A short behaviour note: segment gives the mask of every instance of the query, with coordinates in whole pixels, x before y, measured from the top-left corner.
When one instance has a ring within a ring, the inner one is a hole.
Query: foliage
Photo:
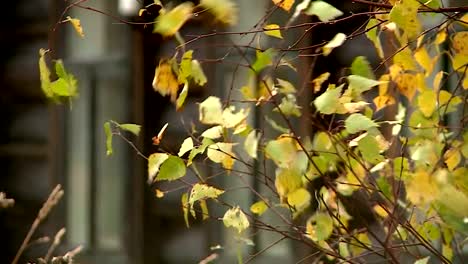
[[[165,152],[153,153],[146,158],[120,131],[128,131],[138,136],[140,126],[133,124],[122,124],[112,121],[105,124],[108,155],[112,154],[112,136],[118,135],[133,146],[138,154],[148,160],[148,183],[158,185],[158,181],[180,181],[187,187],[180,198],[187,227],[200,210],[204,219],[215,219],[236,230],[238,240],[250,245],[257,232],[245,232],[250,229],[262,232],[276,232],[284,238],[300,241],[330,259],[352,262],[372,253],[395,264],[399,259],[397,251],[404,251],[413,257],[414,263],[427,263],[429,258],[420,255],[414,246],[428,250],[436,262],[450,263],[468,233],[468,190],[466,162],[468,158],[468,132],[465,128],[468,81],[468,46],[467,15],[454,8],[445,8],[436,0],[425,3],[415,0],[385,1],[353,1],[368,5],[368,22],[350,36],[340,32],[330,40],[309,50],[316,56],[327,56],[354,37],[365,34],[382,60],[378,68],[386,70],[378,72],[364,56],[356,57],[350,66],[348,73],[336,83],[327,80],[332,73],[325,73],[310,81],[309,90],[315,96],[307,102],[297,99],[303,95],[295,86],[293,79],[277,78],[281,65],[296,71],[292,47],[283,33],[292,27],[307,28],[310,24],[293,24],[298,15],[309,16],[319,25],[348,19],[342,11],[324,1],[273,0],[270,12],[287,12],[291,18],[284,25],[266,17],[250,31],[238,33],[251,34],[254,41],[264,37],[261,32],[278,42],[257,42],[255,58],[248,62],[248,77],[239,89],[240,98],[210,96],[198,105],[200,123],[208,127],[199,133],[194,129],[181,145],[177,155]],[[169,96],[178,111],[182,111],[188,91],[195,85],[202,86],[209,82],[199,61],[194,59],[195,51],[186,48],[200,37],[184,42],[179,31],[199,9],[206,10],[222,25],[233,25],[238,21],[236,3],[230,0],[216,1],[201,0],[199,7],[186,1],[170,9],[163,6],[154,24],[154,32],[168,38],[175,36],[181,44],[170,59],[161,60],[155,71],[153,86],[156,92]],[[246,208],[223,201],[224,193],[236,191],[201,173],[196,167],[211,162],[216,163],[224,173],[217,177],[239,177],[256,200]],[[45,52],[41,49],[39,61],[42,87],[48,98],[69,97],[76,95],[76,79],[65,71],[60,60],[55,63],[58,80],[52,82],[44,58]],[[370,223],[359,229],[352,228],[351,222],[360,217],[354,212],[356,208],[367,209],[381,232],[376,233]],[[276,133],[266,131],[252,121],[255,111],[273,109],[272,113],[260,121],[271,124]],[[273,227],[263,230],[264,224],[259,216],[268,212],[288,227]],[[427,29],[423,28],[423,21],[428,13],[444,15],[441,22]],[[325,124],[309,118],[308,110],[311,105],[315,115],[328,120],[339,120],[337,124]],[[294,124],[298,120],[313,129],[311,134],[302,135]],[[183,180],[188,170],[194,171],[200,181],[192,184]],[[222,215],[214,215],[208,211],[207,204],[213,207],[229,206]],[[447,59],[450,68],[441,70],[433,65]],[[257,180],[268,192],[263,193],[253,188]],[[156,195],[161,199],[172,190],[158,190]],[[382,47],[383,38],[391,42],[394,48]],[[154,141],[156,145],[163,139],[164,128]],[[261,170],[257,164],[261,162],[266,164]],[[317,179],[325,183],[317,187]],[[256,177],[247,180],[245,174]],[[365,199],[355,200],[360,194]],[[235,104],[236,100],[246,104]]]

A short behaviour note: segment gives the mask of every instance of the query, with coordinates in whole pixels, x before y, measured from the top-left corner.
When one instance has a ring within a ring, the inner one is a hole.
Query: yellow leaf
[[[416,77],[414,74],[404,73],[396,77],[395,81],[397,85],[397,87],[401,94],[402,94],[407,97],[410,102],[411,102],[416,92],[417,88],[417,82]]]
[[[248,115],[248,110],[244,109],[240,109],[236,114],[235,109],[236,111],[235,106],[231,105],[223,110],[222,117],[222,126],[226,128],[232,128],[237,126],[243,122],[244,121],[245,121]]]
[[[451,171],[453,171],[461,161],[461,154],[459,150],[454,148],[450,148],[444,155],[444,159],[448,169]]]
[[[320,75],[312,81],[312,82],[314,86],[314,93],[320,92],[321,86],[325,81],[327,81],[330,75],[330,73],[328,72],[326,72]]]
[[[462,83],[462,85],[465,90],[468,90],[468,74],[465,73],[464,79]]]
[[[210,219],[209,218],[209,211],[207,205],[206,200],[202,200],[199,202],[200,206],[200,207],[202,211],[202,220]]]
[[[447,34],[444,28],[443,30],[442,30],[437,33],[436,38],[434,42],[437,45],[439,45],[446,41]]]
[[[380,84],[379,85],[379,95],[386,95],[388,90],[388,86],[390,81],[390,75],[388,74],[383,74],[379,79]]]
[[[422,27],[417,17],[418,8],[422,5],[416,0],[403,0],[405,1],[400,1],[395,4],[392,9],[390,13],[390,20],[398,25],[399,28],[403,29],[406,35],[410,38],[416,37],[420,31]]]
[[[276,171],[275,186],[278,193],[280,197],[281,202],[284,203],[289,193],[293,192],[303,186],[302,176],[298,170],[294,169],[282,169],[278,168]]]
[[[434,63],[428,53],[425,47],[420,47],[414,54],[414,56],[416,60],[421,66],[425,70],[426,76],[430,75],[432,72]]]
[[[66,21],[70,22],[75,30],[79,36],[83,38],[84,37],[84,33],[79,19],[75,18],[71,18],[70,16],[67,16],[67,20]]]
[[[459,20],[458,22],[462,25],[466,27],[468,27],[468,13],[465,13]]]
[[[207,9],[207,11],[214,15],[216,21],[229,25],[233,25],[237,23],[238,17],[238,9],[236,5],[233,1],[229,0],[201,0],[200,3],[201,6]]]
[[[165,194],[164,192],[158,189],[156,189],[155,192],[157,198],[163,198]]]
[[[187,193],[183,193],[183,195],[181,197],[181,202],[184,218],[186,225],[187,229],[189,226],[189,210],[188,195]]]
[[[179,31],[179,30],[192,15],[193,3],[189,2],[185,2],[180,4],[173,9],[168,12],[161,14],[157,17],[156,22],[154,26],[153,33],[160,33],[163,37],[167,37],[172,36]]]
[[[435,76],[433,82],[433,88],[435,92],[439,91],[440,87],[440,84],[442,79],[444,75],[444,72],[443,71],[439,71]]]
[[[177,98],[177,94],[179,86],[177,79],[172,69],[171,63],[167,60],[161,60],[158,66],[155,71],[155,75],[153,80],[152,85],[155,91],[160,93],[163,96],[170,95],[172,102],[175,102]]]
[[[255,159],[257,158],[257,152],[259,137],[260,137],[255,130],[252,130],[246,138],[244,144],[244,148],[249,156]]]
[[[259,216],[260,216],[268,209],[268,205],[263,201],[259,201],[251,205],[250,209],[252,213],[257,214]]]
[[[299,214],[309,207],[311,199],[311,195],[309,191],[308,191],[304,188],[300,188],[288,194],[287,199],[288,205],[292,207],[295,212],[294,213],[294,217],[298,216]]]
[[[283,9],[289,12],[291,8],[295,1],[293,0],[272,0],[274,4]]]
[[[220,138],[222,135],[223,130],[222,126],[218,125],[219,126],[216,126],[209,128],[202,133],[201,136],[205,138],[214,139]]]
[[[266,30],[263,32],[267,35],[278,38],[282,39],[281,31],[278,29],[280,28],[279,25],[275,24],[270,24],[268,25],[267,25],[262,29]]]
[[[346,111],[346,113],[355,113],[360,111],[366,107],[369,103],[362,101],[358,101],[360,102],[355,102],[343,103],[344,108]]]
[[[452,60],[452,66],[456,71],[460,72],[464,72],[466,67],[468,66],[468,53],[467,55],[459,53],[457,53],[451,58]]]
[[[199,119],[201,123],[206,124],[222,124],[223,121],[222,116],[223,111],[222,110],[221,100],[218,97],[210,96],[201,103],[200,102],[199,109]]]
[[[223,217],[223,222],[226,227],[232,227],[236,229],[237,229],[238,233],[240,233],[249,227],[249,222],[246,216],[243,212],[239,207],[240,206],[235,206],[237,207],[232,208],[227,211],[226,212]]]
[[[395,55],[393,59],[394,64],[399,64],[397,65],[401,66],[402,70],[411,71],[416,71],[416,64],[411,50],[407,47],[406,47]]]
[[[435,92],[431,90],[427,90],[418,95],[418,105],[420,110],[426,118],[427,117],[431,117],[436,107],[436,104],[437,96]]]
[[[187,137],[183,142],[178,153],[178,156],[181,157],[187,152],[193,149],[194,148],[193,141],[191,137]]]
[[[385,211],[383,207],[380,205],[375,205],[373,208],[374,210],[377,214],[378,215],[384,218],[386,218],[388,215],[387,211]]]
[[[228,170],[232,169],[234,162],[235,155],[232,151],[232,147],[234,146],[234,143],[225,143],[219,142],[209,146],[207,151],[207,155],[209,159],[216,163],[222,163],[223,167]]]
[[[211,199],[215,199],[219,196],[224,193],[224,191],[208,185],[200,183],[196,183],[192,188],[188,200],[188,202],[191,208],[193,208],[194,202],[204,200],[209,198]]]
[[[459,53],[464,55],[468,55],[468,31],[462,31],[454,34],[452,41],[453,48]]]
[[[434,179],[429,174],[426,170],[420,170],[414,173],[410,181],[407,185],[407,198],[414,204],[418,206],[422,206],[428,204],[437,199],[440,191],[438,186]]]

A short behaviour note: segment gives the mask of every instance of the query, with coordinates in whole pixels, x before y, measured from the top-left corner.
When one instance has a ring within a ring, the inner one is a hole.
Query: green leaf
[[[204,138],[202,141],[202,145],[192,149],[189,155],[187,166],[191,165],[192,162],[195,157],[199,154],[201,154],[205,152],[206,148],[214,143],[211,139],[207,138]]]
[[[265,28],[262,29],[266,30],[263,32],[267,35],[281,39],[283,38],[279,29],[280,28],[279,25],[275,24],[269,24],[263,27]]]
[[[222,116],[223,112],[222,108],[221,101],[218,97],[210,96],[199,105],[199,119],[201,123],[206,124],[222,124]]]
[[[357,56],[352,63],[351,67],[351,71],[352,75],[356,75],[369,79],[375,79],[375,76],[370,64],[366,58],[367,57],[361,56]]]
[[[318,212],[310,218],[307,222],[306,231],[307,229],[307,234],[311,240],[319,242],[323,241],[329,238],[332,233],[333,229],[333,220],[328,214],[320,212]]]
[[[64,65],[62,60],[58,60],[56,61],[55,62],[55,67],[56,73],[59,78],[58,80],[52,83],[52,91],[59,96],[72,97],[77,95],[77,81],[73,75],[68,73],[67,72]]]
[[[197,201],[203,200],[211,198],[211,199],[215,199],[219,196],[224,193],[224,191],[208,185],[200,183],[196,183],[192,188],[189,198],[188,202],[191,208],[193,208],[194,203]]]
[[[352,96],[353,98],[357,98],[364,92],[369,90],[373,87],[378,85],[382,83],[382,81],[378,81],[370,79],[357,75],[348,75],[347,78],[349,82],[349,88],[352,92]]]
[[[337,33],[333,38],[333,39],[329,41],[326,45],[323,46],[323,54],[324,56],[328,56],[334,48],[341,46],[345,41],[346,39],[346,35],[343,33]]]
[[[375,164],[384,160],[383,156],[380,155],[380,150],[378,142],[375,137],[376,136],[368,135],[358,141],[358,148],[362,155],[364,159],[368,162],[372,164]]]
[[[263,201],[259,201],[251,205],[250,210],[251,212],[260,216],[268,209],[268,205]]]
[[[200,207],[202,211],[202,219],[204,220],[209,219],[210,215],[209,217],[209,210],[207,206],[206,200],[200,200],[199,203]]]
[[[367,117],[363,115],[358,113],[354,113],[349,116],[345,121],[345,126],[348,133],[353,134],[362,131],[366,131],[371,128],[374,127],[378,127],[378,124],[377,124],[373,121]]]
[[[185,176],[186,172],[186,167],[183,160],[179,157],[170,155],[161,165],[159,173],[156,178],[156,181],[166,180],[171,181],[176,180]]]
[[[289,194],[295,191],[303,186],[302,177],[302,173],[298,170],[294,168],[278,168],[276,171],[275,186],[278,194],[279,194],[281,202],[284,203],[286,202],[285,199]]]
[[[53,97],[53,93],[51,89],[50,72],[50,71],[46,63],[45,58],[46,50],[40,48],[39,53],[40,57],[39,58],[39,67],[40,75],[41,87],[43,91],[47,98],[51,98]]]
[[[403,1],[399,1],[395,4],[390,12],[390,21],[396,23],[399,28],[403,29],[409,38],[412,38],[417,36],[421,30],[422,27],[420,22],[417,17],[418,8],[422,5],[416,0],[407,0]]]
[[[104,127],[106,138],[106,155],[108,156],[112,155],[113,151],[112,146],[112,138],[113,136],[110,122],[106,122],[104,123]]]
[[[192,63],[193,50],[189,50],[185,52],[182,57],[179,69],[178,77],[178,81],[180,84],[185,83],[192,74]]]
[[[314,104],[317,110],[318,111],[323,114],[331,114],[336,113],[337,110],[339,105],[339,99],[341,95],[343,85],[338,87],[329,86],[326,92],[325,92],[318,97],[314,100]]]
[[[187,229],[190,225],[189,224],[189,210],[188,195],[187,193],[183,193],[181,197],[181,202],[184,218]]]
[[[257,158],[257,152],[259,137],[256,132],[255,130],[252,130],[246,138],[244,144],[244,148],[249,156],[255,159]]]
[[[200,86],[201,86],[205,85],[207,81],[207,77],[206,77],[202,68],[198,60],[192,60],[191,64],[192,72],[192,78],[194,82]]]
[[[188,82],[185,82],[184,86],[176,101],[176,110],[179,111],[183,106],[185,102],[186,98],[188,94],[188,89],[189,87]]]
[[[271,127],[277,131],[285,134],[289,134],[290,132],[290,130],[289,129],[282,126],[278,124],[272,119],[267,116],[264,116],[266,122],[270,124]]]
[[[238,18],[237,16],[238,10],[235,3],[230,0],[201,0],[199,4],[215,17],[215,20],[228,25],[233,25],[237,23]]]
[[[300,112],[301,107],[296,104],[296,97],[292,94],[288,94],[284,97],[283,97],[281,102],[278,106],[278,107],[273,110],[276,111],[280,111],[277,109],[279,108],[284,115],[287,116],[293,116],[300,117],[301,115],[301,110]]]
[[[141,128],[141,126],[136,124],[121,124],[120,123],[119,128],[132,133],[136,136],[138,136]]]
[[[323,22],[327,22],[343,15],[343,12],[331,5],[323,1],[313,1],[310,6],[305,12],[305,14],[310,15],[316,15],[319,19],[319,20]]]
[[[277,78],[278,85],[280,86],[280,89],[279,89],[282,94],[286,94],[295,93],[296,91],[296,90],[293,84],[292,84],[288,81],[281,79]]]
[[[271,48],[264,51],[265,52],[257,51],[256,54],[256,59],[254,63],[253,63],[251,67],[256,73],[260,73],[265,67],[270,66],[273,60],[273,59],[277,52],[273,49]]]
[[[232,227],[236,229],[237,229],[238,233],[240,233],[249,227],[249,222],[246,216],[243,212],[238,206],[235,207],[230,209],[225,213],[223,218],[223,222],[226,227]]]
[[[288,166],[292,162],[296,155],[297,150],[295,142],[292,138],[288,137],[283,137],[276,140],[272,140],[268,142],[265,148],[265,153],[267,157],[273,160],[278,167],[284,168]]]
[[[159,33],[164,37],[168,37],[172,36],[178,32],[179,30],[192,15],[193,3],[189,2],[185,2],[180,4],[173,9],[169,11],[159,15],[155,22],[156,22],[154,26],[153,33]]]
[[[169,157],[169,155],[164,153],[154,153],[149,156],[148,161],[148,182],[151,183],[153,182],[156,175],[159,171],[160,167]]]

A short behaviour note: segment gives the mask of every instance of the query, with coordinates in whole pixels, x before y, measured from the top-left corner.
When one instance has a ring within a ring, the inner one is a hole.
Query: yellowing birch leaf
[[[46,96],[47,98],[51,98],[54,96],[53,92],[51,88],[50,71],[47,65],[45,58],[46,50],[40,48],[39,53],[40,56],[39,61],[39,67],[40,75],[41,87],[43,92]]]
[[[328,214],[320,212],[319,212],[314,215],[308,219],[306,226],[306,229],[307,235],[311,240],[319,242],[319,241],[323,241],[329,238],[333,231],[333,220]]]
[[[232,169],[234,162],[235,155],[232,151],[232,147],[234,146],[234,143],[227,143],[219,142],[209,146],[207,151],[207,155],[210,160],[216,163],[222,163],[223,167],[228,170]]]
[[[201,103],[200,102],[199,109],[199,119],[201,123],[206,124],[222,124],[223,121],[222,116],[223,112],[221,102],[219,98],[218,97],[210,96]]]
[[[273,3],[277,6],[289,12],[291,8],[295,1],[296,0],[272,0]]]
[[[179,111],[184,105],[186,98],[188,94],[188,90],[189,86],[188,87],[188,82],[185,82],[185,83],[182,90],[179,95],[176,101],[176,111]]]
[[[245,121],[248,115],[248,110],[242,109],[240,109],[236,114],[235,109],[236,111],[235,106],[231,105],[223,110],[222,117],[222,126],[226,128],[232,128],[237,126],[244,121]]]
[[[443,41],[444,43],[447,37],[447,34],[445,29],[440,30],[437,34],[436,37],[436,38],[434,42],[436,45],[439,45],[443,43]]]
[[[314,86],[314,90],[313,88],[314,93],[320,92],[322,84],[326,81],[327,81],[330,75],[330,73],[328,72],[326,72],[320,75],[312,81],[312,82]]]
[[[232,208],[227,211],[226,212],[223,217],[223,222],[226,227],[231,227],[236,228],[239,234],[250,226],[249,222],[246,216],[241,209],[237,206],[233,208]]]
[[[192,60],[191,62],[192,74],[191,76],[194,82],[200,86],[202,86],[206,84],[207,80],[207,78],[198,60]]]
[[[275,186],[278,193],[280,197],[281,203],[285,203],[288,195],[303,186],[302,177],[301,173],[295,169],[284,169],[278,168],[276,171]]]
[[[433,113],[436,108],[436,104],[437,96],[435,92],[431,90],[427,90],[418,95],[418,103],[419,109],[424,116],[428,117],[432,116]]]
[[[193,54],[193,50],[187,50],[183,55],[181,59],[181,63],[180,63],[178,75],[177,75],[179,83],[180,84],[187,82],[187,80],[192,73],[192,67],[191,63]]]
[[[178,153],[178,156],[181,157],[187,152],[193,149],[194,148],[193,141],[191,137],[187,137],[183,142]]]
[[[278,29],[280,28],[279,25],[275,24],[269,24],[267,25],[262,28],[266,31],[263,32],[267,35],[281,39],[283,39],[282,34],[281,36],[281,31]]]
[[[417,82],[416,77],[414,74],[405,73],[398,75],[394,81],[396,82],[398,90],[400,91],[400,93],[407,97],[410,102],[411,102],[413,98],[416,93],[417,88],[416,86]]]
[[[462,31],[454,34],[452,41],[453,48],[459,53],[464,55],[468,55],[468,31]]]
[[[401,70],[412,71],[417,71],[416,64],[412,51],[407,47],[397,53],[393,58],[393,62],[398,65],[403,69]]]
[[[288,194],[287,199],[288,204],[293,208],[294,212],[294,217],[298,216],[302,212],[309,207],[311,199],[311,195],[309,191],[308,191],[304,188],[300,188]]]
[[[189,210],[188,195],[187,193],[183,193],[181,197],[181,204],[183,212],[185,222],[187,229],[189,226]]]
[[[466,13],[456,22],[460,22],[458,23],[464,26],[467,27],[468,27],[468,13]]]
[[[294,139],[287,137],[282,137],[276,140],[272,140],[268,142],[265,148],[265,153],[268,158],[274,161],[277,166],[283,168],[287,167],[293,160],[296,156],[297,148]]]
[[[219,196],[224,193],[224,191],[208,185],[200,183],[196,183],[192,188],[192,189],[189,196],[188,203],[190,206],[190,208],[193,208],[194,203],[197,201],[208,199],[215,199]]]
[[[75,18],[71,18],[70,16],[67,16],[67,20],[66,21],[70,22],[75,30],[79,36],[83,38],[84,37],[84,33],[79,19]]]
[[[260,216],[268,209],[268,205],[263,201],[259,201],[251,205],[250,210],[253,213],[259,216]]]
[[[379,95],[373,99],[373,101],[376,107],[376,111],[378,111],[383,108],[390,105],[395,104],[396,102],[395,98],[389,95]]]
[[[417,17],[418,8],[422,5],[416,0],[406,0],[404,1],[400,1],[395,4],[392,9],[390,13],[390,21],[395,22],[399,28],[403,29],[406,34],[409,38],[413,38],[417,36],[421,30],[422,26]]]
[[[179,86],[177,79],[172,69],[171,63],[166,60],[161,60],[158,66],[155,71],[155,75],[153,80],[152,85],[155,91],[159,93],[163,96],[170,95],[172,102],[176,102],[177,94]]]
[[[345,103],[343,104],[344,108],[345,109],[347,113],[354,113],[359,112],[365,108],[369,103],[362,101],[358,101],[360,102],[355,102]]]
[[[427,171],[423,170],[419,170],[413,174],[411,179],[407,186],[407,197],[412,203],[416,205],[421,206],[428,204],[437,199],[440,191],[435,181]]]
[[[280,92],[283,94],[289,94],[297,92],[293,84],[288,81],[281,79],[277,78],[278,85],[280,86]]]
[[[377,53],[380,58],[384,58],[383,48],[382,47],[380,39],[378,33],[378,26],[376,26],[380,23],[377,19],[374,18],[370,19],[366,27],[366,34],[367,38],[371,41],[376,49]]]
[[[218,21],[224,24],[233,25],[237,23],[238,19],[238,9],[236,5],[233,1],[229,0],[201,0],[200,5],[205,8],[215,17],[215,21]]]
[[[167,12],[160,14],[157,18],[154,26],[153,33],[158,33],[165,37],[169,37],[174,35],[185,23],[192,15],[193,3],[189,2],[185,2],[180,4],[173,9]]]
[[[161,165],[159,169],[159,172],[156,177],[156,181],[166,180],[171,181],[176,180],[185,176],[186,172],[186,167],[184,161],[180,158],[176,156],[170,155]]]
[[[156,189],[155,192],[156,197],[159,198],[163,198],[165,194],[164,192],[158,189]]]
[[[202,220],[210,219],[209,218],[209,210],[207,205],[206,200],[200,200],[199,202],[201,210],[202,210]]]
[[[216,126],[209,128],[202,133],[201,136],[205,138],[216,139],[221,137],[222,135],[223,130],[222,126],[218,125],[219,126]]]
[[[347,131],[351,134],[353,134],[362,131],[366,131],[371,128],[375,127],[379,127],[378,126],[374,121],[363,115],[358,113],[354,113],[349,116],[345,121],[345,126]]]
[[[323,114],[332,114],[337,112],[339,105],[339,99],[341,95],[342,87],[342,86],[337,87],[329,86],[328,89],[314,100],[314,106],[316,107],[317,111]]]
[[[121,124],[120,123],[119,128],[130,132],[137,136],[139,136],[138,135],[140,131],[141,127],[140,125],[132,124]]]
[[[153,182],[156,175],[159,171],[161,164],[169,158],[169,155],[164,153],[153,153],[155,154],[151,154],[148,159],[148,182],[151,183]]]
[[[449,170],[452,171],[457,167],[461,160],[461,154],[459,150],[454,148],[450,148],[444,155],[444,160]]]
[[[333,39],[329,41],[326,45],[323,46],[323,54],[324,56],[328,56],[332,51],[333,49],[338,47],[342,45],[345,41],[346,39],[346,35],[343,33],[337,33],[333,38]]]
[[[434,91],[438,92],[440,88],[440,84],[442,79],[444,75],[444,72],[443,71],[439,71],[435,76],[433,82],[433,87]]]
[[[465,67],[467,67],[468,61],[468,54],[455,53],[453,57],[451,57],[452,65],[453,69],[454,69],[459,72],[463,72],[465,71]]]

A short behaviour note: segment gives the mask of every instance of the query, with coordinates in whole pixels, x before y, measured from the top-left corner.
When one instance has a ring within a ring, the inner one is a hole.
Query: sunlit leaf
[[[232,227],[236,229],[237,229],[238,233],[240,233],[248,228],[250,224],[246,216],[241,209],[237,206],[235,207],[230,209],[225,213],[223,218],[223,222],[226,227]]]
[[[165,161],[169,158],[169,155],[164,153],[154,153],[149,156],[148,161],[148,182],[151,183],[153,182],[155,177],[159,171],[160,167],[163,163]]]
[[[421,259],[419,259],[413,263],[416,264],[427,264],[430,258],[429,256]]]
[[[356,75],[369,79],[375,79],[375,76],[370,64],[366,58],[367,57],[361,56],[357,56],[354,60],[351,65],[351,71],[352,75]]]
[[[318,17],[320,21],[325,22],[327,22],[343,15],[343,12],[331,5],[326,2],[322,1],[313,1],[309,7],[304,12],[308,15],[314,15]]]
[[[218,21],[224,24],[233,25],[237,23],[238,17],[238,9],[234,1],[230,0],[201,0],[199,4],[215,17],[215,21]]]
[[[201,200],[208,199],[215,199],[219,196],[224,193],[224,191],[208,185],[200,183],[196,183],[192,188],[192,189],[189,196],[188,202],[190,206],[190,208],[193,208],[194,203]]]
[[[426,75],[427,76],[432,73],[433,69],[434,64],[435,66],[435,61],[432,59],[431,58],[427,51],[425,47],[420,47],[415,51],[414,56],[419,65],[421,65],[425,71]]]
[[[205,220],[209,219],[209,210],[207,205],[206,200],[200,200],[199,202],[201,210],[202,210],[202,219]]]
[[[359,112],[365,108],[369,103],[362,101],[358,101],[360,102],[356,102],[344,103],[343,106],[346,111],[346,113],[354,113]]]
[[[244,148],[249,156],[255,159],[257,158],[257,150],[258,146],[259,136],[255,130],[252,130],[246,138],[244,144]]]
[[[192,70],[192,78],[194,82],[200,86],[202,86],[206,84],[207,80],[207,78],[198,60],[192,60],[191,64]]]
[[[160,14],[157,18],[154,25],[153,33],[158,33],[165,37],[169,37],[174,35],[185,23],[192,15],[193,3],[189,2],[183,2],[170,11]]]
[[[300,188],[288,194],[287,199],[289,206],[291,206],[294,211],[294,216],[297,216],[310,206],[311,196],[310,192],[304,188]]]
[[[265,148],[265,153],[268,158],[273,160],[277,166],[282,168],[286,167],[291,163],[295,156],[297,149],[294,139],[287,137],[282,137],[276,140],[272,140],[268,142]]]
[[[191,151],[187,162],[187,166],[191,165],[191,164],[193,160],[196,156],[205,152],[206,148],[214,143],[211,139],[207,138],[203,138],[202,145],[194,148]]]
[[[248,108],[247,110],[243,108],[236,112],[236,107],[232,105],[223,110],[222,115],[222,126],[225,128],[232,128],[237,126],[243,122],[244,121],[245,121],[248,115]]]
[[[179,95],[176,101],[176,110],[178,111],[183,107],[188,94],[188,90],[189,86],[188,87],[188,82],[185,82],[185,83],[182,90]]]
[[[295,1],[296,0],[272,0],[274,4],[283,9],[289,12],[291,8]]]
[[[286,116],[293,116],[300,117],[301,115],[301,107],[296,104],[296,97],[292,94],[287,94],[286,96],[282,98],[281,102],[278,106],[278,108],[275,108],[274,111],[278,111],[281,110],[281,113],[285,115]]]
[[[277,78],[278,85],[280,86],[280,91],[282,94],[286,94],[295,93],[296,91],[296,90],[293,84],[288,81],[281,79]]]
[[[45,58],[46,50],[42,49],[40,49],[39,54],[40,55],[39,62],[39,66],[41,85],[42,90],[48,99],[53,97],[53,92],[51,88],[50,71],[46,63]]]
[[[112,155],[113,151],[112,146],[112,133],[111,126],[110,122],[106,122],[104,123],[104,127],[106,138],[106,155],[108,156]]]
[[[345,121],[345,126],[347,131],[351,134],[353,134],[362,131],[366,131],[371,128],[374,127],[378,127],[378,125],[373,121],[367,117],[363,115],[358,113],[354,113],[349,116]]]
[[[176,101],[179,84],[175,75],[172,69],[171,63],[167,60],[161,60],[158,66],[155,71],[155,75],[153,80],[152,85],[155,91],[159,93],[163,96],[170,95],[172,103]]]
[[[67,16],[67,21],[71,23],[75,31],[79,36],[83,38],[84,36],[83,28],[82,28],[81,24],[80,19],[74,18],[69,17],[71,16]]]
[[[268,205],[263,201],[259,201],[251,205],[250,210],[253,213],[259,216],[260,216],[268,209]]]
[[[400,91],[400,93],[407,97],[410,102],[413,98],[416,93],[417,87],[416,75],[408,73],[404,73],[399,75],[393,80],[396,82],[398,90]]]
[[[289,129],[284,127],[280,125],[274,120],[268,117],[269,116],[264,116],[265,120],[272,128],[281,133],[285,134],[289,134],[290,132],[290,130]]]
[[[358,144],[358,148],[364,159],[368,162],[372,164],[375,164],[384,160],[383,156],[380,155],[380,148],[378,143],[375,137],[371,135],[368,135],[360,140],[359,140]]]
[[[324,56],[328,56],[332,51],[335,48],[340,46],[344,43],[346,39],[346,35],[343,33],[337,33],[333,38],[333,39],[329,41],[326,45],[323,46],[323,54]],[[315,3],[317,2],[312,2]]]
[[[191,61],[192,63],[193,50],[187,50],[183,55],[181,59],[181,61],[178,74],[178,80],[179,84],[185,83],[192,74],[192,66]]]
[[[156,181],[166,180],[173,181],[171,180],[176,180],[185,176],[186,172],[186,167],[184,161],[180,158],[179,157],[170,155],[162,164],[160,167],[159,173],[156,177]]]
[[[422,26],[417,17],[418,8],[422,5],[416,0],[406,0],[404,1],[400,1],[395,4],[392,9],[390,13],[390,20],[398,25],[402,29],[403,29],[406,34],[409,38],[413,38],[417,36],[421,30]]]
[[[199,119],[201,123],[206,124],[222,124],[222,115],[223,111],[222,108],[221,101],[218,97],[210,96],[201,103],[200,102],[199,109]]]
[[[201,136],[206,138],[215,139],[219,138],[222,136],[223,130],[222,126],[218,125],[219,126],[216,126],[209,128],[202,133]]]
[[[320,212],[317,213],[308,219],[306,227],[307,235],[311,240],[316,241],[323,241],[329,238],[332,233],[333,229],[333,220],[328,214]]]
[[[136,136],[138,136],[141,129],[141,126],[136,124],[121,124],[120,123],[119,128],[132,133]]]
[[[232,150],[232,147],[236,144],[234,143],[225,143],[219,142],[209,146],[207,152],[207,157],[212,161],[216,163],[220,163],[224,166],[222,167],[229,170],[232,169],[235,160],[234,158],[236,157]]]
[[[278,168],[276,171],[275,186],[278,193],[280,197],[281,202],[285,204],[285,198],[287,198],[288,194],[302,187],[303,185],[301,172],[298,170],[293,168],[289,169],[282,169]]]
[[[468,221],[467,217],[466,212],[468,212],[468,196],[464,193],[449,184],[450,185],[445,185],[440,193],[439,198],[435,204],[435,208],[446,224],[465,235],[468,235]]]
[[[435,76],[433,82],[433,88],[435,91],[439,91],[440,87],[440,84],[442,79],[444,75],[444,72],[443,71],[439,71]]]
[[[468,55],[468,31],[461,31],[454,34],[452,40],[452,45],[455,50],[459,53],[463,55]]]
[[[420,110],[426,118],[427,117],[431,117],[436,107],[436,103],[437,97],[436,93],[432,90],[427,90],[423,92],[418,96],[418,105]]]
[[[407,47],[403,49],[398,51],[393,58],[393,60],[394,64],[400,66],[402,70],[411,71],[417,71],[417,67],[415,59],[413,54],[410,48]]]
[[[411,179],[407,186],[407,197],[413,204],[418,205],[423,205],[428,204],[436,199],[439,194],[439,188],[436,183],[434,178],[426,171],[422,170],[419,170],[413,174]]]
[[[316,107],[317,111],[323,114],[331,114],[336,113],[337,110],[339,106],[339,99],[341,95],[342,90],[342,86],[336,87],[336,88],[333,86],[329,86],[328,89],[314,100],[314,106]]]
[[[376,86],[382,83],[382,81],[378,81],[370,79],[357,75],[348,75],[347,78],[349,82],[349,89],[351,89],[353,98],[358,98],[362,93],[371,89],[371,88]]]
[[[383,108],[385,107],[396,103],[396,101],[394,97],[387,95],[379,95],[373,99],[373,101],[376,107],[376,111],[378,111]]]
[[[266,31],[263,32],[267,35],[277,38],[282,39],[281,31],[279,30],[280,26],[277,24],[269,24],[267,25],[262,28]]]
[[[191,137],[187,137],[183,142],[178,153],[178,156],[181,157],[187,152],[193,149],[193,141]]]
[[[462,159],[462,156],[459,150],[454,148],[450,149],[444,154],[444,160],[446,164],[448,169],[451,171],[453,171],[460,163]]]
[[[271,65],[273,58],[276,54],[276,52],[274,49],[270,48],[262,52],[263,51],[257,51],[256,54],[256,58],[255,62],[251,66],[253,70],[257,73],[258,73],[266,67]]]

